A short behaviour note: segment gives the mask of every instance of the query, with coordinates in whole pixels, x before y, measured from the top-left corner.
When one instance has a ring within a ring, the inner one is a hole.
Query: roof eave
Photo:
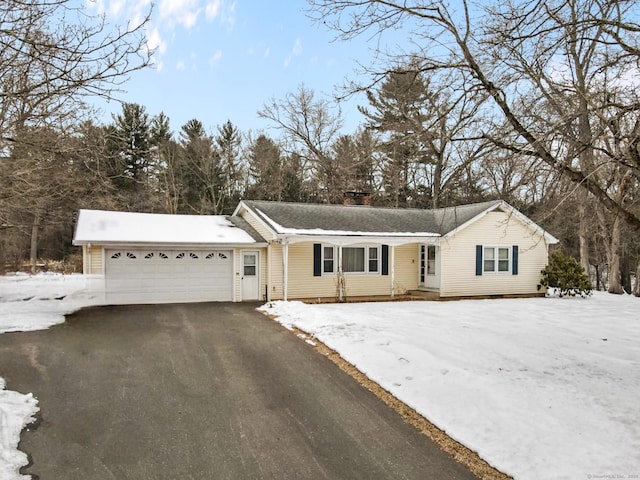
[[[440,234],[418,235],[396,235],[370,234],[364,232],[361,234],[344,234],[328,233],[324,234],[314,233],[305,234],[299,233],[290,233],[280,234],[277,236],[279,241],[284,244],[288,244],[308,242],[328,243],[338,245],[350,245],[368,243],[395,245],[402,245],[419,243],[432,244],[438,244],[440,239]]]
[[[122,241],[82,240],[75,240],[71,243],[75,246],[92,245],[98,245],[106,247],[152,248],[175,248],[198,249],[244,248],[267,247],[268,242],[238,242],[216,243],[208,243],[204,242],[200,243],[188,242],[146,242]]]

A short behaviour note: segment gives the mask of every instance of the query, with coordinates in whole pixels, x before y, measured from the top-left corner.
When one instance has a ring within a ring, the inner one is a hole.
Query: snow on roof
[[[121,212],[97,210],[80,210],[73,243],[77,245],[92,243],[130,243],[163,244],[254,244],[258,241],[245,230],[235,225],[228,217],[220,215],[179,215]]]

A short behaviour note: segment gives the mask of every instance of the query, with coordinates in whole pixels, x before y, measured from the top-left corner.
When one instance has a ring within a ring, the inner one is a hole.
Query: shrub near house
[[[560,251],[553,252],[549,259],[549,265],[541,271],[542,277],[538,286],[539,289],[549,287],[558,289],[559,297],[580,295],[582,297],[590,296],[592,293],[592,287],[590,280],[583,267],[575,258],[565,255]]]

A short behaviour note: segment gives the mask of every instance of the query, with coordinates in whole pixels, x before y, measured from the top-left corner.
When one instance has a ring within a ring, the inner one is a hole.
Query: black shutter
[[[321,244],[314,244],[313,249],[313,276],[322,276],[322,248]]]
[[[517,245],[513,245],[512,250],[512,274],[514,275],[518,275],[518,253],[519,253]]]
[[[382,275],[388,275],[389,266],[388,263],[388,249],[389,249],[388,245],[382,245]]]
[[[481,245],[476,245],[476,274],[477,276],[481,276],[483,271],[483,246]]]

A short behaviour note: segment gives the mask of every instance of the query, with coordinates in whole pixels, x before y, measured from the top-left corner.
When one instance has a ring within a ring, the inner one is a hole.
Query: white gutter
[[[328,243],[335,245],[342,245],[344,246],[358,244],[383,244],[400,246],[408,244],[421,243],[432,245],[440,245],[440,234],[434,234],[414,236],[394,236],[365,234],[361,235],[316,235],[279,234],[278,238],[291,244],[305,242]]]

